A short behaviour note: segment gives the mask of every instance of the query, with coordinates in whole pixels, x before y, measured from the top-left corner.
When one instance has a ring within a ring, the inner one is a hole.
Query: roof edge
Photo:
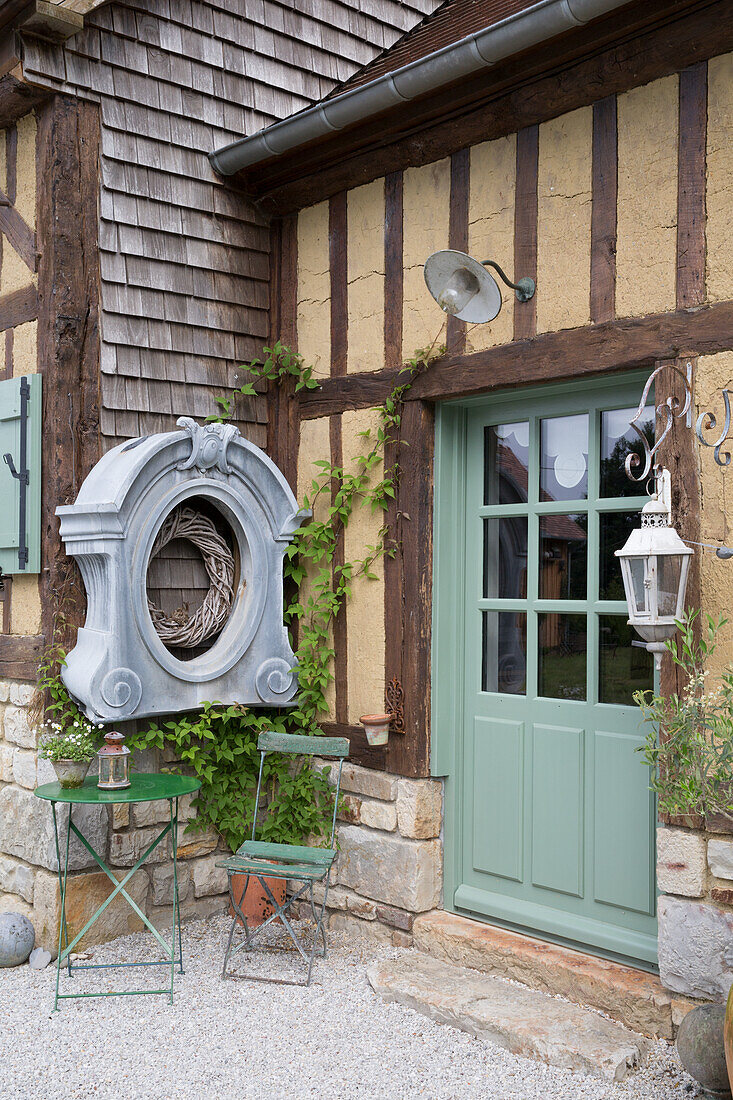
[[[399,104],[410,101],[480,70],[489,68],[512,56],[569,30],[587,23],[627,4],[629,0],[541,0],[535,5],[367,83],[314,105],[251,135],[239,139],[209,154],[210,163],[220,175],[231,176],[244,169],[273,159],[324,136],[356,124]]]

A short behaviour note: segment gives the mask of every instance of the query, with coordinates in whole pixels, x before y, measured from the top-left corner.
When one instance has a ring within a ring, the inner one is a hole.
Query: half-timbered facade
[[[316,367],[322,386],[301,396],[280,392],[270,413],[280,426],[274,456],[303,496],[324,457],[349,467],[413,350],[445,342],[447,350],[415,383],[406,398],[397,453],[402,475],[389,519],[400,551],[380,564],[377,580],[360,579],[334,630],[334,687],[327,730],[347,734],[356,745],[352,821],[341,829],[339,923],[412,930],[421,943],[448,944],[429,912],[434,906],[652,968],[659,965],[666,988],[694,997],[724,996],[730,978],[721,951],[733,924],[723,862],[705,851],[733,852],[720,820],[694,831],[672,822],[660,832],[660,867],[655,875],[656,811],[636,749],[641,735],[630,692],[653,685],[652,665],[632,641],[613,553],[635,521],[645,493],[612,473],[631,445],[628,427],[650,370],[666,361],[692,372],[698,409],[711,408],[733,365],[730,126],[733,119],[733,42],[724,4],[601,4],[560,33],[560,24],[514,53],[505,44],[529,5],[452,1],[322,103],[331,132],[313,112],[272,133],[218,151],[214,162],[273,215],[281,238],[275,329]],[[536,297],[522,304],[505,288],[502,313],[482,327],[443,319],[423,282],[423,264],[431,253],[448,247],[497,261],[513,278],[536,278]],[[675,524],[690,539],[725,538],[724,476],[678,424],[663,460],[672,472]],[[358,716],[383,707],[385,687],[396,678],[404,691],[405,728],[380,749],[366,745]],[[727,577],[716,558],[698,561],[687,600],[715,613],[728,609]],[[381,517],[363,515],[346,530],[345,559],[376,540]],[[459,78],[441,78],[447,50],[475,47],[478,34],[484,64],[471,56]],[[379,108],[357,107],[359,90],[371,93]],[[662,686],[674,689],[674,669],[663,668]]]

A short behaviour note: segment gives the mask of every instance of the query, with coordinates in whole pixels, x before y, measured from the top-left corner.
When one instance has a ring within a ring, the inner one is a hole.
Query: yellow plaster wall
[[[347,196],[348,286],[348,340],[347,373],[379,370],[384,364],[384,230],[385,212],[384,179],[380,179],[349,191]]]
[[[733,299],[733,53],[710,59],[708,67],[707,189],[707,293],[711,301]]]
[[[619,316],[640,316],[674,309],[676,302],[676,255],[678,128],[678,78],[674,74],[618,96],[618,209],[616,311]]]
[[[351,724],[357,724],[361,715],[378,712],[384,708],[385,679],[384,564],[380,558],[371,567],[377,579],[357,578],[353,581],[347,612],[348,719]],[[368,546],[376,545],[384,518],[382,511],[374,512],[368,504],[354,510],[345,531],[344,550],[346,561],[363,560]],[[358,434],[368,429],[374,434],[379,426],[379,410],[369,409],[343,413],[342,424],[344,466],[347,471],[356,472],[355,460],[370,444]],[[382,464],[372,470],[372,484],[382,478]]]
[[[11,633],[19,635],[35,635],[41,633],[41,605],[38,578],[37,574],[27,575],[18,574],[13,576],[10,613],[11,621]]]
[[[321,460],[331,461],[330,430],[330,419],[325,417],[301,422],[298,459],[297,494],[298,503],[303,506],[307,497],[309,506],[313,506],[314,494],[312,490],[312,483],[314,479],[322,482],[323,470],[314,464]],[[313,509],[315,518],[321,521],[325,519],[330,502],[330,491],[325,491],[317,500]],[[329,709],[326,718],[331,721],[335,721],[335,694],[333,681],[331,681],[325,693]],[[309,581],[307,578],[300,587],[301,601],[307,601],[309,592]],[[333,675],[333,662],[330,670]]]
[[[593,107],[584,107],[542,124],[539,129],[538,195],[537,332],[582,326],[590,323],[590,263],[591,243]]]
[[[327,201],[301,211],[298,217],[298,254],[297,327],[298,349],[307,363],[314,366],[316,377],[330,377],[330,284],[329,261],[329,205]]]
[[[468,250],[470,254],[480,260],[492,258],[511,276],[514,272],[514,229],[516,174],[516,134],[475,145],[470,152],[470,188]],[[501,313],[489,324],[469,326],[467,333],[467,351],[476,351],[511,341],[513,336],[513,292],[499,282],[503,301]]]
[[[17,121],[17,150],[16,165],[17,180],[15,208],[27,224],[34,230],[36,223],[36,140],[37,128],[35,115],[31,113]]]
[[[450,160],[444,159],[428,165],[407,169],[403,176],[403,261],[404,271],[402,355],[405,360],[410,359],[416,349],[431,345],[441,328],[441,312],[427,290],[423,275],[423,263],[432,252],[448,247],[450,184]]]
[[[13,331],[13,376],[17,377],[38,372],[37,351],[37,321],[32,321],[15,327]]]

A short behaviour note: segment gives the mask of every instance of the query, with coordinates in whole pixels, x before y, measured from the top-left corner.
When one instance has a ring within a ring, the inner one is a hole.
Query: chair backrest
[[[252,840],[256,840],[256,825],[258,812],[264,761],[267,754],[274,752],[304,756],[337,757],[339,762],[329,847],[333,848],[343,766],[343,762],[350,752],[350,741],[346,738],[322,737],[286,734],[273,731],[267,731],[260,734],[258,740],[258,748],[261,754],[257,791],[253,819]]]
[[[339,757],[343,759],[348,756],[350,749],[350,743],[347,738],[304,736],[267,731],[260,734],[258,741],[258,749],[262,752],[268,752],[291,753],[301,755]]]

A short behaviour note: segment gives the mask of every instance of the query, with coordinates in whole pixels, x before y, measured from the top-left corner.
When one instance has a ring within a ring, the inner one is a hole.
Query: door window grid
[[[559,414],[546,411],[528,416],[527,503],[481,504],[478,510],[482,528],[490,520],[527,518],[527,543],[526,598],[485,597],[484,591],[485,575],[481,577],[482,590],[477,605],[481,611],[482,691],[490,691],[486,648],[488,612],[514,612],[526,639],[526,694],[540,697],[540,630],[557,632],[559,624],[548,626],[551,617],[586,615],[586,695],[582,702],[597,703],[605,690],[601,682],[607,662],[601,661],[601,629],[609,630],[608,624],[627,614],[625,600],[600,599],[600,517],[615,513],[631,513],[639,511],[647,499],[646,495],[613,497],[600,495],[608,486],[602,484],[601,449],[608,450],[607,440],[603,439],[603,413],[614,406],[600,396],[596,403],[590,401],[584,409],[572,408],[566,415],[576,417],[584,412],[588,414],[588,443],[587,498],[566,499],[549,501],[540,499],[540,459],[542,443],[542,422]],[[587,586],[585,599],[541,599],[539,588],[540,570],[539,566],[540,530],[542,516],[587,516]],[[495,438],[494,425],[503,421],[497,419],[483,426],[485,463],[489,454],[486,444],[490,431]],[[486,489],[492,475],[485,466],[483,502],[489,498]],[[561,697],[569,701],[577,694],[577,683],[573,683],[573,694]],[[492,499],[501,500],[499,488],[493,487]],[[506,615],[496,615],[496,621],[507,620]],[[514,671],[514,684],[522,682]],[[602,480],[607,483],[607,468]]]

